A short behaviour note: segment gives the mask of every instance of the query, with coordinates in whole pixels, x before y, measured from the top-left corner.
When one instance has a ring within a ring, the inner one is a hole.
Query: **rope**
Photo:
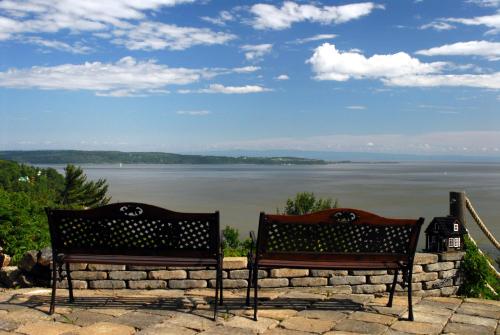
[[[495,238],[485,225],[475,210],[470,201],[466,196],[465,200],[466,202],[466,206],[469,211],[471,215],[478,225],[483,232],[493,244],[496,248],[498,251],[500,248],[500,244]]]

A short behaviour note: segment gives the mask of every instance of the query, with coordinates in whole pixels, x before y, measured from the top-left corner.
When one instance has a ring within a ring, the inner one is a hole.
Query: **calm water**
[[[448,201],[449,191],[466,191],[480,215],[496,237],[500,239],[500,163],[406,163],[356,164],[352,163],[321,166],[267,166],[245,165],[122,165],[84,165],[84,170],[91,179],[105,178],[109,183],[112,202],[131,201],[150,203],[176,211],[220,211],[222,226],[230,225],[239,229],[245,236],[249,230],[257,230],[259,211],[276,212],[276,208],[283,208],[287,198],[303,191],[314,192],[317,196],[337,198],[341,207],[361,208],[388,217],[416,218],[424,216],[427,224],[433,217],[447,215],[449,210]],[[490,253],[498,255],[470,218],[469,227],[475,239]],[[63,166],[55,166],[61,170]]]

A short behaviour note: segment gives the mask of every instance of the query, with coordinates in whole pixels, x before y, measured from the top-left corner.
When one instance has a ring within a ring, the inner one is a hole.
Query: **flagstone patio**
[[[261,290],[259,295],[262,297],[258,322],[252,320],[252,310],[244,306],[244,290],[225,290],[225,304],[221,309],[217,322],[212,321],[213,310],[210,304],[214,291],[209,289],[177,290],[76,290],[76,303],[67,303],[67,292],[59,289],[55,315],[47,315],[50,290],[42,288],[30,289],[6,290],[0,293],[0,334],[57,335],[132,335],[184,335],[201,334],[205,335],[228,334],[234,335],[261,334],[271,335],[346,334],[499,334],[500,302],[475,299],[432,297],[420,298],[415,296],[414,305],[415,322],[401,320],[407,311],[405,296],[396,297],[392,308],[385,307],[387,296],[378,297],[371,295],[338,294],[330,288],[290,288]]]

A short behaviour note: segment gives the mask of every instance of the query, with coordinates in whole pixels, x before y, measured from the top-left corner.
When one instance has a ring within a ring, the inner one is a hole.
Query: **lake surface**
[[[322,166],[215,165],[110,165],[82,165],[90,179],[104,178],[108,180],[112,202],[132,201],[149,203],[177,211],[220,211],[221,227],[229,225],[239,229],[245,237],[250,230],[257,230],[259,211],[275,213],[277,208],[283,208],[287,199],[302,191],[314,192],[318,197],[329,197],[338,199],[340,206],[364,209],[386,217],[417,218],[421,216],[426,218],[424,229],[433,217],[447,215],[449,211],[449,191],[465,191],[481,217],[496,237],[500,239],[500,163],[428,163],[422,162],[406,163],[382,163],[372,164],[364,163],[334,164]],[[495,256],[499,255],[477,227],[470,217],[467,224],[474,238],[484,250]],[[62,171],[63,166],[53,166]]]

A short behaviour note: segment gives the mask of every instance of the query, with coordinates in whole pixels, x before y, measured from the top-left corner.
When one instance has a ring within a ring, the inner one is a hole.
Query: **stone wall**
[[[180,289],[215,287],[215,270],[197,267],[188,268],[114,265],[71,264],[73,284],[75,289],[161,289],[165,288]],[[347,293],[381,293],[389,291],[393,277],[390,271],[360,271],[292,269],[277,268],[268,270],[259,270],[259,287],[306,287],[333,286],[336,292]],[[463,257],[463,253],[456,252],[439,254],[417,253],[413,273],[412,287],[415,295],[428,296],[448,296],[456,293],[461,282],[460,263]],[[223,275],[225,288],[243,288],[247,287],[248,272],[246,258],[242,257],[229,257],[224,259],[224,268]],[[67,283],[65,279],[59,284],[62,289],[67,287]],[[397,292],[401,293],[405,290],[398,284],[396,288]]]

